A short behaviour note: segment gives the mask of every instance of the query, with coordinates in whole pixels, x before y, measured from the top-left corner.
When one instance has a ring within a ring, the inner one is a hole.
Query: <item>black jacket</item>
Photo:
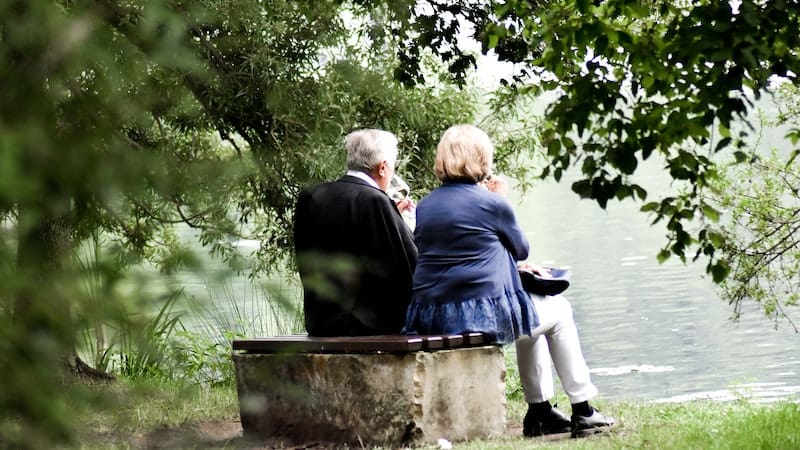
[[[298,266],[304,290],[304,308],[306,329],[311,336],[347,336],[400,333],[404,323],[412,287],[412,276],[417,260],[417,252],[411,232],[403,220],[394,202],[382,191],[356,177],[345,176],[336,181],[317,185],[301,192],[296,206],[294,224],[294,240]]]

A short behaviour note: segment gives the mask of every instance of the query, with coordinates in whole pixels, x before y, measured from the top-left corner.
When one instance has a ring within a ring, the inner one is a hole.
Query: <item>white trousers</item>
[[[524,336],[515,341],[517,360],[521,382],[527,403],[537,403],[546,401],[554,396],[554,382],[552,369],[554,365],[564,390],[572,404],[586,401],[598,394],[597,388],[591,383],[589,371],[582,353],[577,328],[574,321],[571,305],[565,297],[560,295],[544,297],[530,294],[541,323],[534,331],[532,337]]]

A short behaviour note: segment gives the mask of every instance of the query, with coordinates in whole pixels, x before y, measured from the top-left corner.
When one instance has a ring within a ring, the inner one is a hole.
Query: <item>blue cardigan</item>
[[[481,332],[493,335],[497,343],[509,343],[524,334],[529,335],[539,322],[532,301],[522,286],[515,263],[528,258],[529,244],[517,222],[512,208],[504,198],[473,183],[445,183],[420,201],[416,211],[416,226],[414,236],[419,255],[413,278],[413,295],[407,314],[404,332],[411,334],[427,334]]]

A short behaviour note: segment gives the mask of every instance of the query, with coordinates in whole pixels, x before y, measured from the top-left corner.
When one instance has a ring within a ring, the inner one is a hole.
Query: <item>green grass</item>
[[[721,403],[698,401],[689,403],[673,404],[633,403],[600,403],[604,413],[617,418],[617,424],[611,434],[582,439],[569,439],[553,442],[525,439],[515,435],[491,441],[473,442],[454,446],[455,449],[467,450],[478,449],[506,449],[535,447],[581,449],[771,449],[800,449],[800,405],[788,402],[765,405],[745,402]]]
[[[192,440],[190,430],[199,423],[232,421],[239,419],[238,400],[234,386],[206,387],[176,382],[160,382],[143,380],[133,381],[120,379],[112,384],[91,387],[87,394],[92,398],[91,407],[82,412],[75,448],[131,448],[152,447],[151,441],[160,437],[164,442],[185,437],[188,442]],[[189,448],[193,446],[178,445],[174,448]]]
[[[518,428],[526,407],[520,399],[509,398],[507,421],[513,428],[506,436],[491,440],[454,443],[454,450],[515,449],[521,448],[618,449],[800,449],[800,403],[784,402],[765,405],[744,401],[722,403],[702,401],[674,404],[614,402],[594,402],[605,414],[614,416],[618,422],[612,433],[591,438],[550,441],[523,438]],[[81,417],[82,429],[74,448],[140,448],[144,446],[163,448],[261,448],[240,439],[230,439],[231,422],[238,419],[238,406],[235,388],[230,386],[208,388],[172,383],[132,382],[121,380],[112,385],[91,388],[98,401]],[[211,435],[199,436],[198,424],[227,425],[227,435]],[[437,449],[436,444],[422,449]]]

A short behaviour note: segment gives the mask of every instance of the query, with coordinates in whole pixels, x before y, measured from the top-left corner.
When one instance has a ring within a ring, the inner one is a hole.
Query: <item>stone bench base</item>
[[[382,445],[394,448],[424,442],[435,442],[441,438],[457,441],[500,436],[505,432],[505,364],[502,349],[496,345],[428,352],[355,354],[324,354],[318,353],[268,354],[234,353],[242,426],[246,436],[281,436],[300,441],[314,440],[361,445]]]

